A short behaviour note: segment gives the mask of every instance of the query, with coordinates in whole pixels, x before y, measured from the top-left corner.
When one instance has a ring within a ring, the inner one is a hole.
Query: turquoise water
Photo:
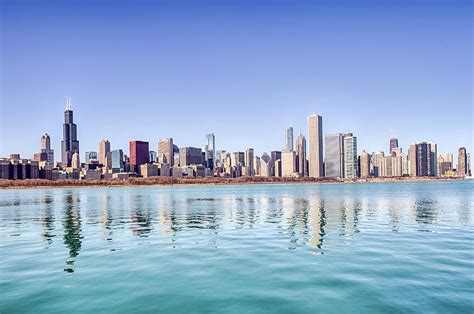
[[[413,312],[466,313],[474,311],[474,181],[441,182],[370,184],[323,184],[162,187],[30,190],[0,190],[0,312],[62,313],[69,312],[223,312],[246,313],[278,312],[282,313],[347,312]]]

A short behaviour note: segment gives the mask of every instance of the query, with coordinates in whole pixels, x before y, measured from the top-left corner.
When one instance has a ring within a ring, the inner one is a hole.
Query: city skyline
[[[388,149],[386,139],[396,135],[402,148],[423,140],[437,142],[440,154],[455,153],[461,145],[472,152],[472,76],[470,3],[466,1],[435,2],[410,4],[379,1],[377,5],[348,5],[342,10],[336,5],[304,2],[291,6],[279,3],[273,7],[260,1],[249,10],[246,2],[233,2],[227,6],[209,2],[208,7],[185,3],[168,5],[145,3],[141,6],[131,6],[125,1],[110,9],[104,2],[93,5],[58,2],[56,6],[38,6],[33,2],[16,3],[5,1],[2,5],[2,74],[0,156],[19,151],[28,158],[38,151],[38,140],[30,134],[49,134],[56,157],[61,155],[62,130],[56,125],[66,96],[72,97],[81,145],[81,152],[97,149],[97,141],[106,137],[114,148],[126,149],[129,139],[149,140],[154,151],[158,138],[172,137],[182,146],[202,146],[202,134],[216,133],[216,148],[237,151],[253,146],[256,155],[283,148],[282,130],[291,125],[296,135],[301,130],[308,140],[306,116],[317,113],[325,117],[324,134],[352,132],[358,136],[358,146],[370,152]],[[17,122],[18,108],[22,108],[21,124]]]
[[[342,145],[338,154],[344,155],[342,142],[346,136],[353,137],[352,132],[340,133],[327,133],[321,125],[322,125],[322,116],[314,114],[307,116],[308,122],[306,133],[298,132],[305,142],[306,146],[306,137],[311,131],[312,124],[316,123],[313,129],[322,148],[315,147],[313,150],[317,151],[318,157],[319,169],[312,176],[308,171],[307,175],[315,177],[322,177],[321,171],[326,175],[329,170],[331,174],[340,172],[344,174],[345,170],[341,160],[338,170],[334,172],[332,163],[334,159],[338,159],[333,151],[334,145],[331,141],[334,136],[339,137],[340,144],[336,145]],[[248,149],[252,149],[252,155],[259,156],[276,150],[281,152],[290,151],[295,152],[295,172],[299,172],[297,164],[298,137],[295,139],[293,135],[293,127],[286,127],[284,130],[284,136],[282,140],[282,146],[273,148],[270,150],[256,153],[257,150],[251,145],[234,151],[226,149],[226,143],[221,146],[216,146],[214,133],[205,134],[205,140],[202,145],[192,145],[180,146],[184,148],[198,148],[202,151],[205,164],[209,165],[208,160],[210,154],[216,157],[216,151],[226,151],[229,153],[243,152]],[[79,137],[76,124],[73,120],[74,111],[71,102],[71,98],[67,97],[64,111],[63,138],[60,142],[61,151],[61,155],[57,161],[68,161],[67,166],[70,166],[71,159],[74,152],[78,152],[79,159],[81,155],[79,151]],[[176,142],[172,136],[168,138],[158,138],[157,140],[141,139],[129,139],[126,144],[130,158],[132,143],[146,143],[149,152],[152,152],[157,155],[156,159],[152,160],[147,157],[148,162],[164,162],[173,165],[174,159],[170,157],[173,151],[172,146]],[[112,160],[106,160],[106,155],[113,150],[119,150],[123,151],[124,147],[113,147],[110,141],[103,137],[97,144],[97,148],[85,150],[85,157],[90,153],[95,153],[101,163],[111,168]],[[392,135],[388,141],[390,147],[386,150],[382,149],[370,152],[356,143],[360,140],[355,136],[356,145],[355,147],[356,157],[363,152],[368,152],[374,154],[382,153],[388,156],[394,152],[393,148],[401,149],[405,148],[405,154],[414,145],[418,145],[419,141],[411,143],[405,147],[399,144],[399,138]],[[54,152],[51,138],[48,133],[43,133],[39,139],[39,152],[46,152],[45,147],[54,154]],[[453,155],[459,158],[458,154],[459,148],[453,152],[441,152],[437,150],[437,143],[429,141],[424,143],[433,143],[436,147],[436,152],[435,157],[440,156]],[[38,150],[31,156],[26,156],[21,152],[10,152],[0,157],[6,157],[12,154],[18,154],[25,158],[29,159],[38,154]],[[63,148],[64,143],[69,141],[74,142],[75,146],[68,149]],[[165,156],[159,151],[165,149],[162,145],[166,145],[170,151]],[[469,153],[468,145],[461,145],[460,147]],[[309,166],[311,154],[305,155]],[[209,143],[212,143],[211,153],[207,152]],[[87,158],[81,161],[87,162]],[[166,140],[171,143],[165,144]],[[328,154],[328,149],[332,152]],[[329,144],[329,148],[325,145]],[[331,170],[327,169],[331,166]]]

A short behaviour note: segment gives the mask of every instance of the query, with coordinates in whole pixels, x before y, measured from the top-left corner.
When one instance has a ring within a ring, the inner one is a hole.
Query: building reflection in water
[[[309,215],[309,221],[310,237],[308,242],[308,246],[313,248],[323,249],[323,242],[325,234],[326,220],[327,219],[324,200],[318,197],[310,197],[308,203]]]
[[[134,195],[131,199],[131,208],[132,208],[130,213],[132,234],[136,236],[143,237],[148,237],[148,236],[152,229],[152,216],[150,210],[150,206],[148,197],[141,195]]]
[[[42,231],[41,236],[45,242],[47,247],[53,243],[53,239],[55,236],[54,232],[55,226],[54,210],[53,205],[54,201],[49,191],[40,196],[40,204],[39,208],[40,214],[39,220],[42,227]]]
[[[78,256],[81,249],[82,238],[81,233],[81,219],[79,205],[80,201],[75,191],[65,191],[66,194],[63,199],[64,206],[63,215],[64,243],[69,251],[69,257],[66,262],[66,267],[63,271],[70,273],[74,272],[74,263],[77,256]]]
[[[100,204],[101,208],[100,215],[100,224],[101,226],[104,230],[103,234],[106,240],[108,241],[112,241],[112,238],[113,232],[111,227],[113,220],[112,216],[110,202],[111,204],[111,197],[107,192],[103,192],[101,196],[100,197]]]

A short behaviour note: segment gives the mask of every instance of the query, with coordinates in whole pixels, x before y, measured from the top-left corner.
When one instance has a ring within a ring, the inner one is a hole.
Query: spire
[[[72,110],[71,102],[71,98],[69,97],[67,97],[66,100],[66,106],[65,111],[69,111]]]

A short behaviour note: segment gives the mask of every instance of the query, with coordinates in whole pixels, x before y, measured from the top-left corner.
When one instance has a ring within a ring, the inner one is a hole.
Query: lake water
[[[0,196],[0,312],[62,313],[71,312],[231,312],[235,313],[396,312],[473,313],[474,306],[474,181],[407,183],[319,184],[163,187],[27,190],[1,190]]]

